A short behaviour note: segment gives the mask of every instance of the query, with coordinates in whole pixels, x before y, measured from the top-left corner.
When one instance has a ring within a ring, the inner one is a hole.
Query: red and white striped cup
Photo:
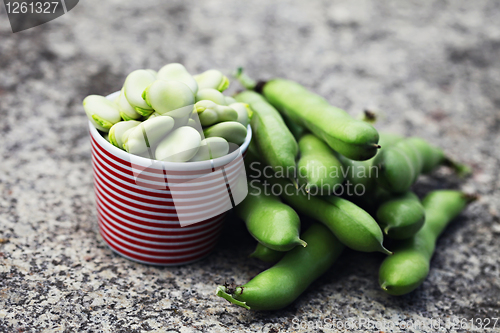
[[[252,134],[250,126],[244,143],[236,150],[225,156],[208,161],[179,163],[156,161],[130,154],[114,146],[102,137],[95,127],[89,122],[96,203],[100,234],[111,249],[124,257],[141,263],[166,266],[187,264],[198,260],[208,255],[215,246],[219,236],[226,212],[243,200],[247,193],[245,172],[242,157],[249,145]],[[245,184],[243,189],[237,186],[238,180],[243,180]],[[119,91],[106,97],[111,99],[115,98]],[[236,186],[241,190],[235,192]]]

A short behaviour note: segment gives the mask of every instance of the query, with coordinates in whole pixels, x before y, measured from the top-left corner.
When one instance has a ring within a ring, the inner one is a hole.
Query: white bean
[[[168,81],[179,81],[187,85],[191,90],[193,94],[196,94],[198,90],[198,85],[196,81],[189,73],[184,66],[178,63],[173,63],[166,65],[160,69],[156,78]]]
[[[253,113],[248,104],[244,103],[233,103],[229,105],[232,108],[238,113],[238,117],[237,117],[236,121],[240,123],[246,127],[249,123],[252,115]]]
[[[155,153],[156,160],[160,160],[172,162],[185,162],[190,160],[195,155],[199,149],[201,141],[201,137],[197,130],[188,126],[184,126],[175,130],[158,144]]]
[[[95,95],[91,95],[86,97],[83,101],[83,106],[88,118],[97,129],[107,133],[113,125],[121,120],[120,113],[117,105],[110,100],[102,96]]]
[[[122,138],[124,133],[130,129],[132,129],[142,123],[139,121],[129,120],[131,121],[122,121],[117,123],[112,126],[109,132],[109,141],[115,146],[121,149],[123,149],[123,143]]]
[[[156,77],[150,72],[146,70],[136,70],[130,73],[127,77],[124,84],[124,93],[126,98],[131,106],[141,115],[146,116],[153,112],[152,107],[146,103],[142,96],[145,89],[156,80]]]
[[[153,147],[173,129],[175,123],[174,119],[168,116],[160,116],[145,121],[133,129],[124,143],[124,147],[127,152],[134,154],[139,154],[147,151],[148,147]]]
[[[167,115],[176,118],[182,118],[187,115],[190,115],[193,110],[194,100],[194,95],[189,87],[184,83],[177,81],[155,80],[145,91],[145,95],[146,99],[156,112],[162,115],[169,114]]]
[[[198,84],[199,90],[208,88],[215,89],[222,92],[229,86],[229,79],[220,72],[220,71],[212,69],[198,75],[195,75],[194,77]]]
[[[225,96],[222,93],[215,89],[200,89],[196,95],[196,102],[203,100],[209,100],[219,105],[227,105],[225,100]]]
[[[201,141],[199,150],[194,157],[190,160],[191,162],[198,161],[208,160],[213,159],[224,156],[224,155],[228,154],[229,150],[229,145],[227,141],[223,138],[219,137],[211,137]]]
[[[116,102],[120,111],[120,114],[123,120],[127,120],[125,121],[139,119],[141,116],[130,104],[126,98],[124,92],[124,88],[122,88]]]

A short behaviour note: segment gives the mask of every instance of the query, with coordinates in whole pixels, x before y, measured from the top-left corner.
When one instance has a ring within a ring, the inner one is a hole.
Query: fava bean
[[[303,239],[308,243],[307,247],[296,247],[287,253],[277,264],[258,275],[247,283],[232,290],[224,286],[219,286],[216,291],[217,295],[224,298],[232,303],[247,309],[260,310],[275,310],[283,308],[291,303],[307,289],[309,285],[329,269],[340,255],[344,247],[325,226],[315,223],[303,235]]]
[[[147,71],[153,75],[153,76],[157,77],[158,73],[158,72],[152,69],[146,69],[146,71]]]
[[[234,98],[229,96],[225,96],[225,105],[229,105],[237,102]]]
[[[117,123],[112,126],[109,132],[109,141],[115,146],[121,149],[123,149],[123,143],[122,139],[123,135],[126,131],[135,127],[142,123],[139,121],[129,120],[131,121],[122,121]]]
[[[449,223],[452,220],[464,209],[468,202],[474,201],[475,197],[469,196],[459,191],[449,190],[440,190],[429,193],[423,200],[423,206],[425,210],[425,221],[424,225],[413,237],[400,241],[395,245],[394,254],[384,260],[380,268],[379,275],[379,281],[381,288],[389,294],[394,295],[401,295],[406,294],[414,290],[424,281],[428,274],[430,265],[430,261],[434,252],[437,239]]]
[[[240,145],[244,142],[247,134],[247,128],[241,124],[237,122],[233,121],[225,121],[227,122],[222,122],[214,125],[204,130],[204,135],[206,138],[213,137],[221,137],[225,139],[229,142],[234,143]]]
[[[420,230],[424,223],[425,219],[425,211],[418,197],[412,192],[408,192],[401,195],[394,195],[382,203],[377,210],[376,215],[377,221],[386,235],[390,238],[395,239],[405,239],[411,237]]]
[[[124,147],[124,143],[127,141],[130,134],[133,130],[136,127],[133,127],[129,129],[124,132],[121,138],[122,145],[121,149],[127,150]]]
[[[190,159],[191,162],[208,160],[213,159],[227,155],[229,151],[229,145],[227,141],[223,138],[217,137],[212,137],[201,140],[198,152]]]
[[[230,121],[236,121],[238,117],[237,111],[232,108],[228,106],[219,105],[209,100],[201,100],[195,104],[195,109],[198,113],[199,120],[202,126],[209,126],[219,122]]]
[[[91,95],[86,97],[83,101],[83,106],[88,118],[95,127],[99,130],[104,132],[108,132],[111,127],[116,123],[121,121],[120,113],[116,104],[102,96],[95,95]]]
[[[245,91],[235,95],[236,101],[248,104],[253,112],[251,123],[253,133],[253,137],[264,162],[272,167],[275,172],[287,173],[287,178],[296,179],[296,164],[295,160],[298,154],[298,145],[295,139],[287,127],[277,110],[272,106],[258,93],[251,91]]]
[[[334,153],[329,146],[312,134],[306,134],[300,139],[298,144],[301,155],[297,165],[298,167],[299,184],[304,185],[308,193],[310,189],[314,189],[316,193],[329,194],[342,184],[344,180],[342,172],[342,165],[339,160],[335,157]]]
[[[275,263],[282,259],[286,252],[280,251],[276,251],[268,248],[260,243],[257,243],[257,245],[254,251],[248,256],[251,258],[259,259],[260,260],[269,263]]]
[[[124,84],[124,94],[126,98],[129,103],[135,110],[139,114],[146,117],[150,115],[154,110],[142,97],[144,90],[156,80],[156,77],[150,72],[146,70],[136,70],[130,73],[127,77]]]
[[[300,219],[296,212],[290,207],[280,201],[278,197],[271,195],[266,195],[263,189],[257,181],[250,183],[247,197],[236,207],[236,211],[239,217],[245,221],[249,233],[259,242],[269,248],[278,251],[288,251],[298,245],[304,246],[308,245],[304,241],[299,238],[300,226]]]
[[[172,81],[178,81],[183,83],[188,86],[191,91],[195,96],[198,91],[198,85],[195,79],[189,73],[183,65],[178,63],[172,63],[166,65],[159,70],[157,75],[157,79],[161,80]]]
[[[119,96],[116,101],[116,103],[118,106],[120,113],[121,118],[126,121],[133,120],[135,120],[141,118],[141,114],[140,114],[133,108],[125,97],[124,88],[122,88],[120,92]]]
[[[150,119],[157,117],[162,115],[156,112],[154,112],[147,118]]]
[[[184,126],[175,130],[162,140],[158,145],[155,152],[155,156],[157,160],[172,162],[187,162],[195,156],[199,149],[201,142],[201,137],[197,130],[188,126]]]
[[[208,100],[213,102],[219,105],[226,105],[225,97],[222,93],[217,90],[213,89],[200,89],[196,95],[196,99],[195,97],[196,102],[198,102],[204,100]]]
[[[136,127],[129,133],[127,138],[124,138],[124,144],[123,146],[126,151],[133,154],[140,154],[149,150],[147,149],[153,147],[173,129],[175,123],[174,119],[168,116],[161,116],[146,120]]]
[[[174,81],[156,80],[144,90],[144,96],[149,105],[151,105],[154,110],[161,115],[168,115],[175,119],[189,116],[193,110],[194,100],[194,96],[190,88],[185,84],[179,81]]]
[[[220,72],[220,71],[212,69],[198,75],[193,76],[197,82],[200,89],[204,89],[208,88],[215,89],[221,92],[225,90],[229,85],[229,79]]]
[[[244,103],[240,103],[236,102],[237,103],[231,103],[229,106],[235,110],[238,114],[236,121],[240,123],[246,127],[249,123],[253,113],[248,104]]]
[[[353,118],[343,110],[330,105],[325,99],[309,91],[299,84],[292,81],[281,79],[274,79],[264,84],[262,88],[262,92],[269,102],[282,112],[288,115],[292,121],[309,129],[310,131],[323,140],[334,150],[347,157],[354,160],[365,160],[374,157],[379,147],[378,143],[379,137],[378,132],[370,124]]]

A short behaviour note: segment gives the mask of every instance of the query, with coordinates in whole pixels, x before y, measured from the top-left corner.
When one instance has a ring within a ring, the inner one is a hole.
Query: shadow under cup
[[[152,160],[127,153],[106,141],[93,125],[89,122],[96,203],[100,234],[108,246],[115,252],[128,259],[142,263],[156,265],[180,265],[194,262],[208,255],[214,248],[219,237],[226,212],[244,199],[247,194],[245,168],[242,160],[252,136],[250,125],[244,143],[236,150],[223,157],[207,161],[178,163]],[[116,97],[115,92],[107,98]]]

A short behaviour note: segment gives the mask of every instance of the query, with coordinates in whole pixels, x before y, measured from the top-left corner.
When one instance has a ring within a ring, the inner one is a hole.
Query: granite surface
[[[45,25],[12,35],[4,7],[0,5],[0,332],[262,332],[295,331],[300,322],[305,331],[317,330],[305,324],[318,325],[326,319],[343,322],[350,318],[403,323],[420,320],[423,327],[406,331],[435,331],[425,326],[440,318],[442,325],[451,318],[480,319],[500,317],[500,172],[500,4],[496,1],[365,1],[359,0],[319,1],[160,1],[86,0],[62,17]],[[251,75],[261,78],[284,77],[300,82],[356,116],[366,107],[378,108],[383,114],[376,127],[406,135],[419,135],[444,148],[449,155],[474,167],[474,176],[463,183],[444,168],[420,180],[414,189],[421,195],[434,188],[459,188],[482,195],[480,200],[472,205],[451,225],[439,241],[429,277],[417,291],[400,298],[386,296],[377,286],[377,269],[384,255],[346,251],[334,268],[310,287],[295,303],[282,311],[256,313],[241,309],[214,295],[217,283],[244,283],[268,266],[247,257],[255,244],[237,219],[228,218],[222,240],[213,254],[203,261],[188,266],[160,268],[137,264],[113,254],[106,246],[98,232],[94,202],[89,137],[81,100],[90,93],[107,94],[119,89],[127,73],[138,68],[158,68],[169,62],[182,62],[193,73],[216,67],[227,72],[243,64]],[[379,329],[388,333],[400,329]],[[364,328],[349,331],[374,331]]]

